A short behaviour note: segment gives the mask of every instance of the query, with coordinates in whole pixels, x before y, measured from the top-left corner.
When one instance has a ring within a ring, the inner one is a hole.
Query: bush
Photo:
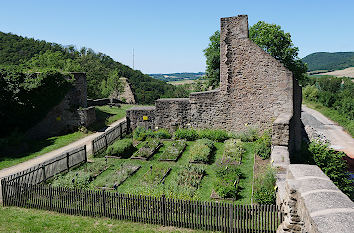
[[[190,162],[204,163],[208,163],[210,159],[210,156],[214,148],[214,144],[211,140],[207,139],[200,139],[196,141],[196,142],[192,147],[190,150]]]
[[[314,141],[309,144],[308,149],[313,159],[317,166],[319,166],[322,170],[333,182],[341,191],[347,195],[353,200],[354,196],[354,192],[353,183],[350,179],[350,176],[347,170],[347,163],[343,158],[346,154],[343,152],[338,152],[328,147],[328,145],[318,142]]]
[[[224,159],[230,159],[238,163],[241,163],[243,153],[245,152],[245,148],[244,150],[242,141],[235,139],[230,139],[224,142]]]
[[[198,134],[196,130],[192,128],[190,129],[180,128],[175,131],[174,135],[176,139],[184,139],[188,141],[193,141],[197,139],[198,138]]]
[[[271,151],[271,137],[269,132],[266,132],[256,141],[255,152],[258,155],[263,159],[267,159],[270,157]]]
[[[127,138],[125,139],[119,140],[115,142],[107,148],[106,153],[106,155],[110,155],[128,158],[133,153],[135,148],[134,148],[133,144],[132,139]]]
[[[260,176],[256,178],[254,186],[254,198],[257,203],[262,204],[274,204],[275,202],[276,195],[275,188],[275,184],[276,180],[275,171],[269,166]]]
[[[172,137],[168,130],[166,129],[160,129],[158,130],[153,133],[154,135],[154,137],[161,139],[170,139]]]
[[[215,141],[222,142],[228,139],[229,138],[229,134],[227,131],[219,129],[203,129],[198,131],[198,137],[201,138],[206,138]]]
[[[248,127],[246,131],[239,133],[232,133],[230,136],[230,137],[235,139],[239,139],[244,142],[253,142],[257,140],[258,138],[259,137],[257,128],[252,127]]]
[[[153,131],[152,130],[148,130],[143,127],[140,127],[140,126],[136,128],[133,133],[133,139],[139,141],[143,141],[147,138],[149,137],[153,137],[154,135]]]
[[[304,98],[305,98],[311,101],[317,101],[318,99],[319,94],[319,90],[313,85],[309,85],[305,87],[303,91]]]
[[[240,170],[237,165],[235,165],[232,161],[228,160],[218,160],[216,163],[216,178],[213,185],[215,190],[221,198],[236,198],[238,194],[239,190],[239,181],[242,174]]]

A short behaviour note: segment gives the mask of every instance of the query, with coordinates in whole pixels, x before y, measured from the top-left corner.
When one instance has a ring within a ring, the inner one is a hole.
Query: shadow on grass
[[[114,116],[114,114],[112,114],[102,111],[97,108],[95,109],[96,115],[96,119],[95,123],[91,124],[87,129],[91,131],[104,132],[108,127],[108,125],[106,121],[109,117]]]
[[[14,144],[10,143],[1,145],[0,152],[0,162],[9,160],[22,158],[40,151],[44,148],[53,145],[55,142],[55,138],[47,138],[49,139],[35,140],[21,140],[18,144]]]

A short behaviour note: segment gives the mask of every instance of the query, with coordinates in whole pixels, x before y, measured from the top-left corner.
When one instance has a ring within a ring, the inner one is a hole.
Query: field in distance
[[[321,73],[317,75],[329,75],[339,77],[347,77],[354,78],[354,67],[350,67],[342,70],[337,70],[329,72]]]

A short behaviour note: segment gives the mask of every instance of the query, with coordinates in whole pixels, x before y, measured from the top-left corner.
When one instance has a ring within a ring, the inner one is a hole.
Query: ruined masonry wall
[[[69,90],[68,92],[60,103],[52,108],[47,114],[46,117],[26,132],[25,137],[31,139],[37,139],[46,138],[57,135],[61,133],[69,132],[82,125],[87,126],[91,122],[95,120],[95,114],[94,110],[90,109],[86,109],[87,105],[87,86],[86,77],[85,73],[74,72],[76,73],[71,73],[74,77],[73,89]]]
[[[301,103],[301,91],[294,88],[299,88],[290,71],[248,38],[248,18],[245,14],[236,17],[222,18],[221,23],[220,54],[220,89],[206,92],[191,93],[188,99],[169,99],[157,100],[155,106],[155,120],[153,124],[157,127],[169,128],[184,127],[190,126],[198,128],[218,128],[233,131],[244,131],[250,126],[258,127],[262,130],[272,127],[273,122],[282,115],[287,114],[287,121],[274,127],[276,138],[280,145],[292,146],[289,142],[294,138],[298,138],[296,126],[300,125]],[[138,123],[133,121],[141,121],[143,120],[132,115],[132,127]],[[294,98],[300,98],[294,102]]]

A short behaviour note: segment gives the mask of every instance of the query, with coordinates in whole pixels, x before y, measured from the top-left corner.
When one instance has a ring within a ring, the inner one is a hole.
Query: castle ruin
[[[154,107],[136,107],[127,111],[127,119],[130,124],[131,129],[141,126],[152,129],[161,128],[175,129],[179,127],[210,128],[217,128],[237,132],[245,130],[250,126],[257,127],[262,131],[272,127],[272,145],[287,146],[291,152],[296,144],[298,148],[301,142],[301,89],[290,71],[280,62],[274,58],[249,39],[247,14],[234,17],[221,18],[220,53],[220,88],[211,91],[191,93],[189,98],[160,99],[156,101]]]

